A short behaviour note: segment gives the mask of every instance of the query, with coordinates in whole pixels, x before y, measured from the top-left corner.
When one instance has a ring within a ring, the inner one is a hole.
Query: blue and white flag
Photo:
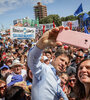
[[[74,14],[76,16],[82,12],[83,12],[82,2],[79,7],[77,9]]]

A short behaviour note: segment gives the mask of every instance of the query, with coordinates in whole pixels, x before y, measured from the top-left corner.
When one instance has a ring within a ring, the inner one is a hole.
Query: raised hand
[[[58,26],[60,27],[57,27],[45,32],[36,45],[37,45],[38,48],[43,49],[49,46],[55,46],[56,44],[60,44],[62,43],[58,43],[56,40],[57,37],[59,33],[60,32],[64,29],[67,30],[69,28],[65,28],[62,26]]]

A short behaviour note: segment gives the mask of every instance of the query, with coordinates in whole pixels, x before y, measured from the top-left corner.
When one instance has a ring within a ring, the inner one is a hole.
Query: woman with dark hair
[[[80,62],[77,68],[77,72],[76,75],[77,79],[76,83],[75,88],[77,95],[79,98],[79,100],[90,100],[90,58],[86,58]]]
[[[23,88],[19,86],[10,86],[9,88],[8,86],[6,93],[5,100],[30,100],[29,97],[28,99]]]

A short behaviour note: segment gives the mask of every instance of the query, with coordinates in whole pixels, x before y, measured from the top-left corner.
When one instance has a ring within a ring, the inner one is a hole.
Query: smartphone
[[[86,49],[90,48],[90,34],[88,34],[80,32],[69,30],[63,30],[61,33],[60,31],[57,37],[56,41],[61,42],[64,44],[70,45],[84,49]]]

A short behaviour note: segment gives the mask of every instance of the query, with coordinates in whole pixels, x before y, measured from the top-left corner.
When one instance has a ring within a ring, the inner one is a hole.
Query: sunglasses
[[[1,90],[7,87],[6,86],[5,84],[4,86],[0,87]]]
[[[76,55],[76,57],[83,58],[83,56]]]
[[[70,80],[68,81],[70,82],[76,82],[76,80],[74,79]]]

